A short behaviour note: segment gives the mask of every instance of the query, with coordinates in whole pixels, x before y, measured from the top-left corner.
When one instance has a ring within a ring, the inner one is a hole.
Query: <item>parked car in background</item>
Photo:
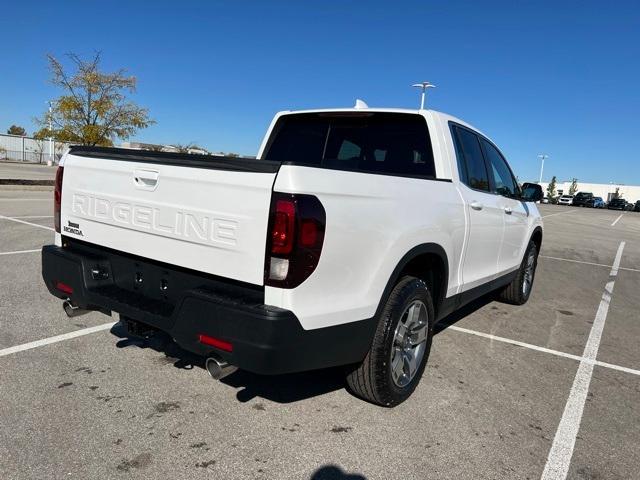
[[[627,202],[625,199],[621,198],[614,198],[608,203],[607,208],[611,210],[627,210]]]
[[[574,196],[572,195],[563,195],[559,198],[557,203],[560,205],[573,205]]]
[[[542,197],[541,203],[544,204],[548,204],[550,203],[550,199],[548,197],[544,197],[543,199]]]
[[[573,205],[576,206],[582,206],[582,207],[586,206],[586,203],[593,198],[593,194],[590,192],[578,192],[575,196],[573,200]]]
[[[637,202],[636,200],[633,211],[636,212],[640,212],[640,200],[638,200]]]
[[[600,197],[592,197],[586,201],[584,206],[586,207],[595,208],[605,208],[606,206],[606,202]]]

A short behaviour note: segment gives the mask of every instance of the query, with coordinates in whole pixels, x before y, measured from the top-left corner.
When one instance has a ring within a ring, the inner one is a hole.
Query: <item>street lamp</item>
[[[53,102],[52,101],[48,101],[49,107],[49,160],[52,164],[53,166],[53,148],[52,129],[52,106]]]
[[[425,102],[426,90],[429,88],[435,88],[435,85],[425,81],[426,82],[422,82],[418,83],[412,85],[412,87],[421,88],[421,101],[420,110],[424,109]]]
[[[544,163],[545,159],[549,157],[548,155],[544,154],[540,154],[537,156],[540,160],[541,158],[541,166],[539,182],[540,183],[542,182],[542,178],[543,172]]]

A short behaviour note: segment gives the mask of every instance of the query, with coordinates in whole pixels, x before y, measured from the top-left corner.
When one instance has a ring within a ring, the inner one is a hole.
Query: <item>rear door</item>
[[[271,193],[277,170],[272,162],[262,161],[265,168],[248,168],[240,158],[236,167],[226,164],[222,166],[200,160],[173,162],[169,160],[156,162],[134,161],[144,154],[111,155],[109,151],[87,154],[73,150],[65,157],[61,218],[62,235],[169,264],[254,284],[263,285],[264,258]]]
[[[467,243],[463,264],[463,290],[468,290],[487,282],[496,277],[498,270],[498,261],[504,226],[504,211],[499,197],[490,191],[489,173],[486,167],[479,138],[472,130],[452,124],[452,133],[458,159],[458,168],[461,181],[460,192],[465,201],[469,223]]]
[[[502,274],[515,269],[520,265],[526,245],[528,230],[528,210],[526,204],[517,198],[520,193],[519,187],[505,159],[495,146],[482,137],[481,141],[489,169],[492,192],[496,194],[498,205],[502,211],[504,222],[504,233],[498,261],[498,273]]]

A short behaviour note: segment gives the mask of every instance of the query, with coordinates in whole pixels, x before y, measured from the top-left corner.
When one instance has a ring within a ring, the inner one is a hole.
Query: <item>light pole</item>
[[[425,103],[426,91],[428,88],[435,88],[435,85],[425,81],[426,82],[417,83],[412,85],[412,87],[421,88],[421,103],[420,110],[423,110],[424,108]]]
[[[610,188],[608,194],[608,198],[607,202],[609,202],[613,197],[613,181],[610,181]]]
[[[545,159],[549,157],[548,155],[544,154],[540,154],[537,156],[540,160],[541,158],[541,167],[539,181],[539,185],[542,181],[542,179],[544,163]]]
[[[53,149],[52,128],[52,101],[48,101],[49,107],[49,160],[53,166]]]

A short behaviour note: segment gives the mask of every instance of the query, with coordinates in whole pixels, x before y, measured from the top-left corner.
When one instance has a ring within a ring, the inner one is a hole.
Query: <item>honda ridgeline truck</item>
[[[379,405],[394,406],[408,398],[420,380],[429,355],[435,323],[473,299],[495,290],[506,303],[524,304],[530,296],[544,229],[535,202],[543,196],[539,185],[519,185],[504,156],[490,139],[472,126],[449,115],[429,110],[353,108],[277,113],[255,158],[235,158],[77,146],[70,149],[60,162],[55,183],[55,243],[42,249],[42,274],[49,292],[62,299],[69,315],[95,310],[114,315],[133,333],[166,332],[185,350],[202,356],[211,375],[217,379],[237,368],[261,374],[278,374],[345,365],[347,384],[356,395]]]

